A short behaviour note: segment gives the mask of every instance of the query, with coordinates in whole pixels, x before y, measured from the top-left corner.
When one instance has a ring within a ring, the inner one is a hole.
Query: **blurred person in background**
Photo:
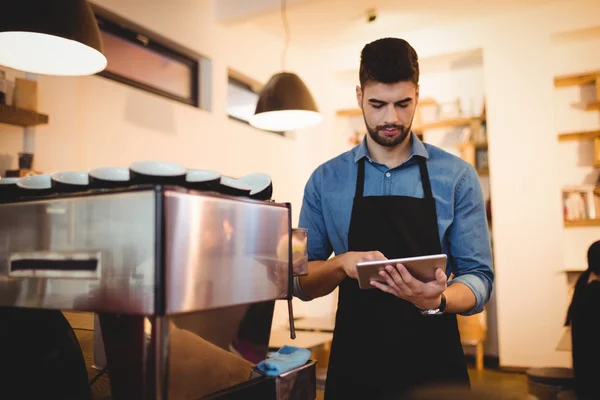
[[[589,247],[587,255],[588,267],[581,275],[577,281],[567,315],[566,325],[571,326],[572,334],[572,357],[575,380],[577,400],[600,399],[600,347],[598,343],[600,336],[600,241],[596,241]]]

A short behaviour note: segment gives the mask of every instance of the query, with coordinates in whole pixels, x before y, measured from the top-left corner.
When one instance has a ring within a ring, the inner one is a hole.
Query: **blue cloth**
[[[286,372],[299,367],[305,364],[309,360],[311,353],[309,350],[292,346],[285,345],[274,353],[270,355],[267,359],[260,362],[257,367],[260,371],[269,376],[278,376]]]
[[[420,198],[424,197],[418,164],[416,157],[426,158],[433,193],[436,203],[439,233],[442,250],[448,257],[447,274],[453,273],[455,277],[450,283],[462,282],[472,290],[476,298],[476,306],[462,315],[471,315],[482,311],[492,292],[494,276],[490,240],[482,190],[478,175],[472,166],[460,158],[432,145],[423,143],[412,133],[412,152],[408,160],[398,167],[391,169],[372,160],[369,155],[366,139],[359,145],[319,166],[310,177],[305,188],[299,223],[299,227],[308,229],[308,260],[327,260],[333,252],[337,255],[348,252],[348,233],[356,185],[358,161],[366,157],[364,196],[401,195]],[[297,276],[294,283],[294,295],[303,300],[311,300],[303,294]]]

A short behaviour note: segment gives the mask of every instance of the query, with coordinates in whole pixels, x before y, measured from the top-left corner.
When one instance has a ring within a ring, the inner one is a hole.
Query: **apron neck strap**
[[[422,183],[424,195],[425,198],[433,199],[433,197],[430,180],[425,158],[419,157],[418,156],[418,160]]]
[[[356,185],[355,197],[359,198],[363,198],[364,187],[365,165],[365,158],[362,158],[358,163],[358,169]]]
[[[433,199],[432,191],[429,176],[428,170],[425,159],[421,157],[418,157],[418,161],[422,184],[424,194],[424,198]],[[359,198],[363,198],[364,188],[365,166],[365,157],[358,161],[358,169],[356,185],[355,197]]]

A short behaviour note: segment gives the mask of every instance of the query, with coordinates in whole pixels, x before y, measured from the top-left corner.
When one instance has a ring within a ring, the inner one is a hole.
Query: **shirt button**
[[[389,177],[387,178],[391,177],[391,173],[389,172],[387,172],[386,175],[386,177]]]

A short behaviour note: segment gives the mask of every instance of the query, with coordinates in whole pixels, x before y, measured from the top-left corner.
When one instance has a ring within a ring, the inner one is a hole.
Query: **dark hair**
[[[600,275],[600,241],[595,241],[588,249],[587,255],[588,263],[588,269],[595,274]]]
[[[394,83],[404,81],[410,81],[417,85],[419,81],[419,71],[418,56],[415,50],[407,41],[397,38],[382,38],[367,44],[363,49],[361,53],[361,60],[359,74],[360,84],[362,88],[370,81],[385,83]]]

